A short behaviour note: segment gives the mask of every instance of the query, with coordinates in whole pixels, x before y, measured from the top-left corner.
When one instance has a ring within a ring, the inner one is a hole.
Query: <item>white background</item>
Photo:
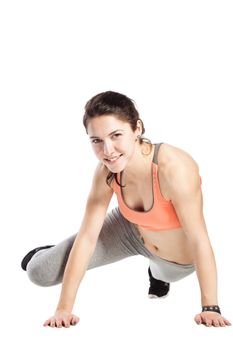
[[[96,160],[82,124],[85,102],[96,94],[108,90],[118,91],[134,99],[146,129],[145,136],[156,142],[165,142],[185,150],[198,162],[202,179],[205,217],[218,268],[219,302],[223,315],[233,323],[232,280],[232,203],[233,191],[232,142],[233,52],[232,46],[233,26],[232,1],[126,1],[57,1],[6,1],[0,2],[0,109],[1,117],[0,134],[1,170],[0,174],[1,252],[1,341],[6,349],[13,349],[13,344],[24,349],[74,348],[81,349],[136,349],[203,348],[220,349],[224,343],[231,349],[233,335],[232,327],[218,328],[197,326],[193,319],[200,310],[200,295],[198,281],[195,274],[171,285],[169,298],[162,300],[148,300],[147,295],[149,284],[147,272],[148,261],[141,256],[128,259],[87,272],[78,291],[74,312],[80,317],[80,324],[69,329],[54,329],[42,327],[43,322],[55,311],[61,286],[43,288],[32,284],[20,266],[21,259],[31,248],[46,244],[55,244],[78,231],[84,211],[86,198],[89,191]],[[114,196],[108,211],[118,205]]]

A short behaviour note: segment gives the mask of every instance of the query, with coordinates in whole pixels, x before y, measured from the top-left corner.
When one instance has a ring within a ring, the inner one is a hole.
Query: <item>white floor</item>
[[[179,346],[179,349],[193,349],[207,347],[213,349],[218,349],[222,347],[223,341],[227,344],[232,344],[232,327],[219,328],[200,326],[196,325],[193,319],[200,309],[198,284],[194,274],[181,281],[172,284],[169,296],[165,299],[148,299],[147,294],[148,288],[147,261],[144,257],[133,257],[120,262],[88,271],[85,276],[78,293],[73,313],[80,317],[80,322],[75,326],[68,329],[43,328],[43,321],[53,314],[58,298],[60,290],[60,286],[45,288],[34,285],[28,280],[25,272],[19,268],[19,261],[15,260],[16,265],[11,270],[12,279],[7,278],[2,280],[5,289],[2,297],[3,309],[1,323],[2,334],[1,342],[7,344],[7,349],[11,349],[16,345],[27,350],[48,349],[52,347],[60,350],[68,346],[83,349],[133,349],[162,347],[166,349]],[[222,278],[221,306],[225,317],[232,316],[232,301],[229,283],[228,279]]]

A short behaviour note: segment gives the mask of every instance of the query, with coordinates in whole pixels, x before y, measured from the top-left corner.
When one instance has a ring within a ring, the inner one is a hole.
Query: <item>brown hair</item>
[[[140,145],[145,142],[152,145],[151,141],[147,138],[143,137],[142,136],[145,132],[143,121],[140,119],[139,114],[135,106],[135,102],[131,99],[125,95],[112,91],[108,91],[97,94],[93,97],[86,103],[85,108],[85,113],[83,117],[83,124],[87,132],[88,121],[92,118],[109,114],[113,114],[121,120],[129,123],[133,132],[137,127],[137,120],[140,120],[142,124],[142,135],[138,137]],[[117,181],[117,174],[110,171],[109,172],[105,181],[109,187],[114,177],[116,182],[119,186],[124,187]]]

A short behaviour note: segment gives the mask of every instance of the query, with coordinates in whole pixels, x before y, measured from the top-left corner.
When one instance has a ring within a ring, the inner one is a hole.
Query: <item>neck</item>
[[[127,166],[123,171],[122,173],[124,178],[123,182],[123,186],[124,185],[128,183],[134,183],[138,181],[139,179],[143,180],[150,170],[151,168],[151,164],[154,152],[154,145],[143,144],[141,145],[138,144],[135,148],[135,151],[132,158]]]

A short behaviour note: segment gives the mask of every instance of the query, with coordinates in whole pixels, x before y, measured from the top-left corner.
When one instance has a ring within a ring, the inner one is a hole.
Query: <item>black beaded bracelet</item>
[[[221,314],[220,309],[218,305],[213,305],[209,306],[202,306],[202,312],[207,311],[211,311],[216,312],[220,314]]]

